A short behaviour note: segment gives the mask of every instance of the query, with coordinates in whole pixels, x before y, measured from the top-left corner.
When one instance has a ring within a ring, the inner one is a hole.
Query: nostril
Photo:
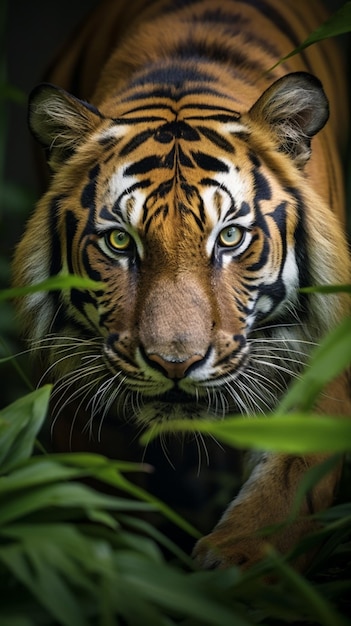
[[[151,361],[153,364],[157,364],[163,373],[166,373],[167,377],[171,379],[180,379],[184,378],[190,367],[196,363],[203,360],[203,356],[195,354],[183,360],[174,358],[165,358],[158,354],[153,354],[147,355],[147,360]]]

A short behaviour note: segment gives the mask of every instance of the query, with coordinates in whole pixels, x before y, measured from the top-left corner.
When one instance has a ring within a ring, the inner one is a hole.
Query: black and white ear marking
[[[77,146],[84,140],[85,136],[96,128],[102,116],[97,109],[75,97],[62,89],[50,84],[41,84],[33,90],[29,97],[28,120],[30,130],[34,136],[49,152],[49,165],[54,170],[58,169],[63,160],[72,154]]]
[[[279,149],[287,153],[296,163],[297,167],[302,168],[310,157],[310,139],[322,129],[329,117],[329,105],[321,83],[317,78],[310,74],[303,72],[297,72],[286,75],[274,82],[262,95],[249,111],[251,118],[269,125],[276,136],[278,140]]]

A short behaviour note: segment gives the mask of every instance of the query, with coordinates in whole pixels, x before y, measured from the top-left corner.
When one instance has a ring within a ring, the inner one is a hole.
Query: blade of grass
[[[89,475],[104,483],[122,490],[137,499],[150,504],[154,507],[168,519],[173,523],[181,528],[192,537],[198,539],[202,535],[193,526],[164,503],[145,490],[131,482],[121,474],[121,467],[124,468],[119,461],[113,461],[102,456],[76,453],[66,454],[55,455],[55,458],[65,462],[69,465],[77,465],[90,471]],[[132,467],[136,470],[144,468],[144,466],[133,465]],[[126,471],[130,471],[130,463],[125,466]]]
[[[73,275],[68,275],[64,276],[57,276],[53,277],[34,285],[29,285],[22,287],[5,289],[0,292],[0,301],[10,299],[17,298],[42,291],[49,291],[69,289],[73,288],[82,289],[90,289],[95,290],[104,289],[105,285],[104,283]]]
[[[272,71],[274,69],[280,64],[291,57],[299,53],[303,50],[311,45],[327,38],[347,33],[351,30],[351,3],[349,0],[325,22],[308,36],[302,43],[288,54],[280,59],[275,65],[271,67],[268,71]]]
[[[0,413],[0,457],[1,473],[7,473],[18,464],[26,459],[31,455],[36,437],[43,424],[47,413],[51,388],[50,384],[43,387],[19,399],[4,409]]]
[[[291,587],[293,592],[300,596],[308,610],[308,614],[316,620],[322,626],[347,626],[347,622],[334,609],[312,586],[308,581],[291,568],[284,561],[271,546],[267,550],[268,555],[281,579],[286,581]]]
[[[259,417],[229,417],[222,421],[192,420],[176,420],[155,425],[143,434],[140,440],[142,444],[146,445],[157,436],[165,433],[184,432],[200,432],[205,435],[210,435],[222,442],[236,448],[250,448],[280,452],[301,454],[318,452],[323,453],[337,453],[349,451],[351,447],[351,422],[342,418],[322,416],[300,413],[283,416]]]
[[[351,293],[351,285],[345,284],[339,284],[337,285],[322,285],[305,287],[298,290],[302,293],[320,293],[324,294],[343,293]]]
[[[317,397],[327,383],[332,380],[348,367],[351,361],[351,317],[345,319],[334,329],[327,335],[321,344],[313,353],[309,366],[306,370],[301,378],[296,381],[283,399],[278,408],[279,412],[286,413],[297,408],[303,411],[311,409]]]

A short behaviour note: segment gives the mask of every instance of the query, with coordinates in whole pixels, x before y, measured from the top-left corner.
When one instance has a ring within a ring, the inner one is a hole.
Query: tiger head
[[[68,289],[26,296],[21,306],[22,318],[33,346],[47,356],[47,370],[56,382],[65,403],[72,400],[85,404],[92,414],[105,413],[113,406],[145,423],[176,417],[267,411],[274,406],[292,377],[300,371],[313,344],[338,316],[337,305],[325,306],[320,296],[301,295],[299,287],[317,282],[344,282],[340,251],[344,245],[334,216],[306,180],[304,167],[309,158],[311,138],[326,124],[328,105],[319,80],[298,72],[279,79],[245,112],[236,112],[232,100],[208,96],[205,106],[199,96],[166,92],[145,103],[123,96],[96,108],[51,85],[41,85],[33,92],[30,104],[30,125],[34,134],[48,151],[52,175],[51,186],[39,203],[16,252],[15,279],[17,284],[34,284],[51,276],[73,274],[103,282],[94,289]]]

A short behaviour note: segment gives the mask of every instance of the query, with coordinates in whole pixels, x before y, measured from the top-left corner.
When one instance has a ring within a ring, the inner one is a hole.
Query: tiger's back
[[[272,411],[293,378],[300,375],[314,344],[349,311],[344,296],[301,295],[299,288],[312,284],[349,282],[349,260],[344,230],[344,199],[340,154],[346,127],[347,109],[342,62],[332,41],[309,49],[268,71],[325,17],[319,3],[230,1],[102,2],[51,69],[50,80],[61,86],[41,85],[33,92],[30,104],[31,131],[48,150],[52,176],[49,189],[39,203],[15,254],[15,283],[30,284],[54,275],[72,273],[104,281],[105,290],[73,290],[27,297],[21,306],[24,327],[33,343],[41,345],[62,398],[60,412],[72,403],[74,419],[85,406],[92,411],[87,423],[102,422],[115,405],[118,413],[133,417],[141,427],[166,419]],[[205,565],[255,562],[262,551],[262,541],[253,535],[259,527],[281,521],[288,514],[296,488],[307,467],[321,459],[262,455],[246,484],[211,535],[197,546],[198,559]],[[341,376],[318,402],[318,411],[347,415],[351,407],[345,376]],[[302,506],[302,515],[329,505],[337,479],[337,471],[315,489],[314,497]],[[285,552],[312,524],[300,522],[273,540]],[[288,488],[284,495],[279,487],[282,475]],[[30,245],[39,238],[37,250]]]

